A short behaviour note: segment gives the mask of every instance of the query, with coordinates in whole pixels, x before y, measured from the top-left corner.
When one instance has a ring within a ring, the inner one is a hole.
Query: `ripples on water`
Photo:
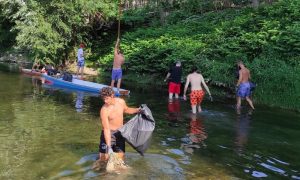
[[[138,91],[131,87],[131,97],[125,98],[130,106],[137,106],[145,102],[150,107],[156,120],[156,127],[150,149],[144,158],[135,153],[129,146],[126,161],[132,168],[129,172],[122,174],[110,174],[91,170],[92,164],[96,160],[100,129],[99,110],[102,103],[100,99],[94,95],[43,86],[30,78],[12,74],[7,75],[0,72],[0,79],[2,83],[0,87],[0,141],[0,179],[91,179],[95,178],[108,179],[194,179],[198,178],[207,179],[230,179],[239,178],[243,179],[256,178],[281,179],[281,178],[300,179],[299,129],[300,129],[299,115],[284,111],[265,108],[258,106],[256,111],[250,112],[245,108],[238,114],[226,105],[217,102],[211,103],[204,101],[203,106],[203,113],[196,116],[190,114],[189,103],[181,100],[169,102],[167,96],[162,96],[162,92],[147,93]],[[126,121],[131,116],[125,116]]]

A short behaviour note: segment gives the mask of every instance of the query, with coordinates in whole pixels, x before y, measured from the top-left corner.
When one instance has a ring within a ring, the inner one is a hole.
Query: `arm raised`
[[[119,47],[120,41],[118,38],[117,41],[115,45],[114,52],[115,55],[118,55],[119,54],[118,50],[119,52]]]

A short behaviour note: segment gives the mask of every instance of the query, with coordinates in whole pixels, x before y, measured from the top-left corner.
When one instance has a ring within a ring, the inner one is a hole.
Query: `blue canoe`
[[[83,91],[91,93],[99,93],[100,90],[104,87],[109,87],[106,85],[100,84],[92,82],[81,80],[73,78],[72,82],[66,81],[65,82],[62,78],[58,78],[46,75],[47,74],[42,74],[42,77],[44,77],[47,84],[52,85],[56,85],[54,86],[65,88],[74,90]],[[120,95],[124,95],[125,96],[129,95],[130,91],[129,90],[121,89],[120,88],[119,93]],[[114,91],[117,92],[117,88],[113,88]]]

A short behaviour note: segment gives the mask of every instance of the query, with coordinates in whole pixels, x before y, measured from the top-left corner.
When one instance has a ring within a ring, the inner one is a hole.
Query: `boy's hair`
[[[238,60],[237,62],[237,66],[238,65],[244,64],[242,60]]]
[[[198,72],[198,68],[195,66],[193,67],[192,68],[192,74],[194,72]]]
[[[100,97],[103,99],[106,97],[110,97],[115,94],[114,93],[114,92],[112,88],[110,87],[105,87],[101,89],[100,93]]]

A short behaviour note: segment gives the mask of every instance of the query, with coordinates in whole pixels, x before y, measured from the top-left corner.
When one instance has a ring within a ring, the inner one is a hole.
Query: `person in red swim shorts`
[[[168,81],[166,80],[169,79],[169,100],[172,100],[173,96],[174,93],[177,100],[179,98],[181,82],[181,77],[182,73],[181,62],[179,61],[177,61],[175,66],[171,67],[164,81]]]
[[[191,88],[190,101],[193,113],[194,113],[195,115],[198,108],[198,112],[202,112],[201,105],[201,103],[205,95],[205,93],[202,89],[202,85],[201,87],[202,84],[207,92],[208,92],[210,100],[212,101],[212,97],[208,87],[205,82],[203,77],[199,72],[198,74],[198,69],[195,67],[194,67],[191,74],[188,75],[184,89],[184,95],[183,97],[185,101],[186,99],[186,92],[190,82],[191,84]]]

